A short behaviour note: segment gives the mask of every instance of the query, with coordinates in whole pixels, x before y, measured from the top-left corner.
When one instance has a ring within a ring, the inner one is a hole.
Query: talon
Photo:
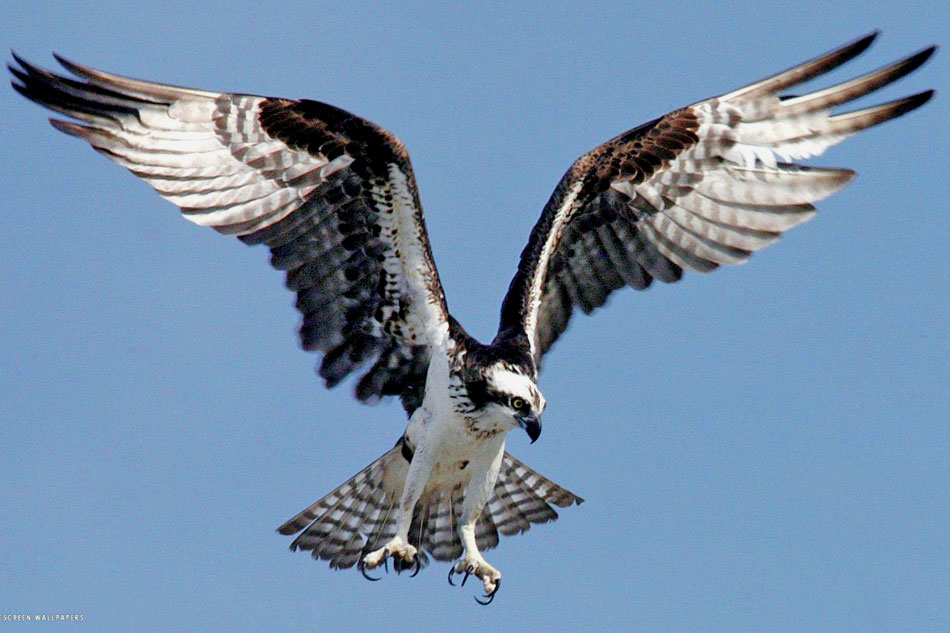
[[[421,562],[419,556],[414,556],[411,558],[404,558],[396,556],[397,557],[393,557],[393,565],[397,575],[401,575],[402,572],[411,572],[410,577],[415,577],[421,569]]]
[[[464,576],[461,585],[463,587],[474,570],[474,567],[470,565],[466,568]]]
[[[482,605],[486,606],[492,603],[497,593],[500,588],[501,579],[499,578],[496,583],[495,587],[493,591],[484,595],[487,600],[482,600],[477,596],[474,597],[475,601]]]
[[[368,574],[363,560],[360,560],[357,566],[358,569],[364,577],[366,579],[372,582],[375,582],[381,580],[381,578],[374,578]]]
[[[390,555],[390,551],[387,547],[383,552],[383,563],[386,574],[390,573],[389,572],[388,563],[388,559]]]
[[[453,581],[453,576],[455,573],[454,565],[449,567],[448,580],[450,586],[454,587],[456,586],[454,582]]]

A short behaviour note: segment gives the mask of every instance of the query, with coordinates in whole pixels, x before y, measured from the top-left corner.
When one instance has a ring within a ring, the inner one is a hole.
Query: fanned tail
[[[401,495],[409,464],[398,444],[353,477],[282,525],[277,531],[286,535],[299,534],[290,546],[292,550],[309,550],[315,559],[328,560],[332,569],[352,568],[366,553],[380,547],[395,535],[395,509]],[[512,535],[527,531],[531,525],[556,520],[559,516],[552,506],[567,507],[583,500],[537,473],[506,452],[494,490],[476,525],[476,538],[479,550],[491,549],[499,544],[499,534]],[[426,566],[429,556],[438,561],[450,561],[461,557],[463,549],[458,534],[458,519],[461,513],[465,481],[460,481],[450,488],[427,491],[416,505],[409,533],[409,543],[418,548],[420,566]]]
[[[301,532],[290,546],[291,550],[310,551],[314,559],[329,561],[331,568],[346,569],[360,561],[365,549],[377,543],[386,543],[395,533],[394,511],[401,494],[410,463],[402,456],[399,444],[324,497],[302,511],[278,528],[280,534],[291,535]]]

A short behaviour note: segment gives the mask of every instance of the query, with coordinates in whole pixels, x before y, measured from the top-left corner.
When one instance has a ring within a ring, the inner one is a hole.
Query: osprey
[[[533,228],[502,306],[498,333],[489,345],[473,340],[449,311],[433,259],[407,150],[395,136],[372,123],[326,103],[196,90],[117,77],[56,57],[78,80],[57,75],[16,58],[14,87],[27,98],[76,121],[50,120],[56,129],[80,138],[151,185],[193,222],[271,249],[273,267],[284,271],[303,317],[299,335],[304,349],[323,353],[319,371],[329,388],[360,371],[354,394],[364,403],[399,395],[409,422],[395,446],[339,487],[285,523],[278,531],[297,536],[290,548],[306,550],[336,568],[358,567],[363,573],[392,561],[397,571],[420,568],[429,559],[455,561],[448,572],[481,579],[487,604],[499,589],[501,574],[480,553],[499,544],[499,534],[514,534],[558,517],[553,507],[583,502],[504,451],[507,432],[520,428],[536,441],[546,401],[536,385],[543,357],[566,328],[576,307],[589,314],[620,287],[647,288],[653,281],[676,282],[687,271],[709,272],[721,265],[739,264],[815,214],[813,203],[845,187],[855,172],[795,165],[851,135],[914,110],[930,99],[933,91],[838,115],[832,109],[887,85],[918,68],[935,51],[933,47],[856,79],[800,96],[783,96],[783,90],[829,72],[867,49],[876,32],[835,51],[735,91],[685,107],[623,133],[580,157],[563,176]]]

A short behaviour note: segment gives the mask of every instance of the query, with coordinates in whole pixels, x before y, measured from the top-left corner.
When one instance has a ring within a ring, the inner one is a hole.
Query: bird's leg
[[[431,450],[427,446],[421,445],[416,448],[409,467],[402,493],[394,515],[396,530],[395,536],[380,548],[365,555],[358,564],[359,569],[364,572],[384,564],[391,557],[402,562],[396,569],[407,569],[418,564],[417,557],[417,548],[409,543],[408,535],[414,508],[424,489],[431,472],[433,463]]]
[[[477,600],[483,604],[491,603],[500,586],[501,573],[485,561],[478,548],[475,533],[477,520],[493,492],[504,451],[503,439],[496,451],[491,451],[484,459],[484,474],[480,476],[473,475],[466,489],[462,511],[460,516],[459,535],[464,548],[463,556],[454,565],[448,577],[451,584],[453,573],[463,575],[462,585],[473,574],[483,582],[486,600]]]
[[[403,510],[403,500],[401,500],[396,515],[396,535],[380,548],[365,555],[358,565],[361,571],[372,569],[384,564],[388,566],[387,562],[390,557],[400,560],[404,564],[397,568],[406,568],[417,564],[417,548],[408,542],[408,533],[411,521],[411,512],[418,498],[417,494],[415,498],[406,500],[411,502],[409,511]]]
[[[454,585],[453,575],[463,575],[462,586],[466,582],[469,576],[476,576],[482,581],[485,593],[485,601],[478,600],[483,604],[487,604],[491,602],[500,587],[501,573],[484,559],[478,550],[475,538],[475,520],[460,527],[464,549],[463,557],[458,560],[450,571],[449,582]]]
[[[407,542],[408,523],[404,531],[397,527],[397,534],[381,548],[367,554],[362,559],[359,563],[359,568],[364,571],[368,569],[373,569],[383,564],[391,557],[403,561],[409,567],[416,565],[417,548]]]

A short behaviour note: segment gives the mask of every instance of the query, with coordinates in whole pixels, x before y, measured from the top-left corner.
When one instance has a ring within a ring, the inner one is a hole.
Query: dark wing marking
[[[363,364],[374,363],[358,383],[355,394],[363,401],[399,394],[410,411],[418,405],[431,347],[444,330],[448,312],[430,249],[408,154],[399,139],[373,124],[328,104],[193,90],[118,77],[57,59],[84,82],[56,75],[15,57],[20,67],[11,67],[17,91],[35,102],[80,122],[50,120],[58,130],[82,139],[151,185],[162,197],[181,207],[185,219],[251,243],[270,246],[274,267],[287,272],[286,286],[297,293],[297,306],[304,315],[300,335],[304,349],[324,352],[320,373],[330,388]]]
[[[931,98],[933,90],[850,113],[831,114],[831,108],[870,93],[912,72],[933,54],[935,46],[851,81],[798,97],[782,97],[777,92],[835,69],[867,48],[876,33],[809,62],[726,95],[698,102],[615,137],[578,159],[561,180],[533,230],[503,304],[497,342],[518,341],[533,352],[537,364],[566,327],[576,306],[587,314],[604,304],[610,293],[624,286],[645,289],[655,279],[675,283],[684,269],[701,272],[745,262],[753,252],[775,242],[784,231],[814,216],[813,204],[844,187],[854,177],[851,170],[802,167],[790,161],[812,157],[853,134],[913,110]]]

